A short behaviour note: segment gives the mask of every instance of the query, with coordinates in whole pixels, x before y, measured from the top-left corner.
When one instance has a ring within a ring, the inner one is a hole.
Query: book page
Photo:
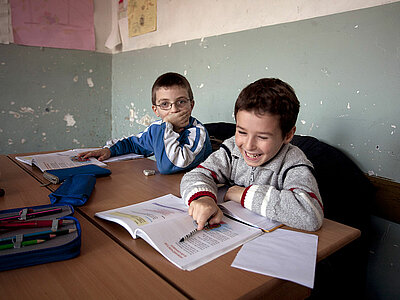
[[[169,219],[183,217],[187,216],[187,208],[181,199],[171,194],[169,194],[164,196],[140,203],[96,213],[95,216],[106,220],[115,222],[126,228],[133,238],[137,238],[135,230],[138,228],[143,227],[162,222],[164,222]]]
[[[232,201],[228,201],[218,205],[223,213],[234,218],[238,220],[246,223],[252,226],[268,231],[273,230],[282,225],[280,222],[275,221],[271,219],[257,214],[249,210],[242,207],[239,203]]]
[[[140,203],[124,207],[96,213],[95,216],[118,223],[128,230],[133,238],[141,237],[170,261],[181,269],[192,270],[213,259],[241,245],[245,242],[261,234],[261,230],[237,222],[224,217],[220,225],[214,228],[198,231],[194,234],[182,242],[180,240],[189,233],[196,230],[197,224],[187,212],[187,208],[182,199],[170,194],[165,196]]]
[[[192,270],[232,250],[257,236],[261,235],[262,231],[256,228],[250,227],[224,217],[219,226],[208,229],[204,229],[197,232],[182,242],[180,241],[183,236],[196,229],[197,225],[189,215],[187,215],[181,219],[171,219],[166,223],[159,226],[150,226],[143,229],[143,233],[138,231],[138,235],[147,241],[165,257],[177,266],[185,270]]]
[[[73,150],[63,152],[55,153],[51,155],[48,154],[44,155],[36,155],[32,156],[32,164],[35,165],[43,172],[47,170],[61,169],[65,168],[76,167],[91,164],[97,165],[105,168],[106,164],[99,161],[95,158],[83,159],[77,157],[78,152]]]

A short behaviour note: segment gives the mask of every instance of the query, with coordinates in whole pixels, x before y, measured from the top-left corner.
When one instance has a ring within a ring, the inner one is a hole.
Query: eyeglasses
[[[182,109],[186,107],[186,106],[191,100],[184,98],[182,98],[172,103],[167,101],[164,101],[159,104],[159,105],[156,104],[154,105],[160,107],[160,109],[165,110],[169,110],[173,107],[171,106],[174,105],[177,107],[175,108]]]

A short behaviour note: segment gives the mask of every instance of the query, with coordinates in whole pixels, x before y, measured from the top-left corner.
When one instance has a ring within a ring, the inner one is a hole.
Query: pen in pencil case
[[[26,215],[26,219],[29,219],[47,215],[50,215],[58,213],[62,211],[62,208],[50,208],[52,209],[48,209],[37,211],[33,211],[32,209],[28,209]],[[18,214],[6,217],[0,217],[0,221],[15,220],[19,220],[21,217],[24,210],[21,210]]]
[[[45,227],[49,227],[53,226],[53,220],[38,220],[22,221],[16,220],[18,221],[0,221],[0,228],[4,229],[5,228],[9,229],[12,228],[26,228]],[[58,226],[60,226],[68,224],[72,224],[75,222],[72,220],[58,220]]]
[[[53,231],[49,230],[32,233],[26,234],[23,235],[23,241],[28,240],[48,237],[50,235],[58,236],[68,234],[76,231],[76,229],[65,229],[61,230]],[[8,243],[16,239],[16,236],[11,236],[9,237],[1,238],[0,240],[0,244]]]
[[[37,239],[33,240],[25,241],[21,242],[21,246],[24,247],[26,246],[33,245],[45,242],[45,240],[40,240]],[[6,244],[0,245],[0,250],[2,250],[14,248],[14,244],[10,243],[11,244]]]

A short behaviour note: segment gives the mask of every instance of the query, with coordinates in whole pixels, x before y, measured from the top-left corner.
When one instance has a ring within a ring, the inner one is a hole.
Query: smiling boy
[[[125,138],[108,142],[104,148],[98,150],[81,153],[79,156],[85,158],[92,157],[96,157],[100,160],[104,160],[110,157],[130,153],[142,154],[146,156],[155,155],[157,167],[161,174],[169,174],[193,168],[206,159],[211,152],[211,145],[207,131],[203,125],[191,115],[194,105],[194,99],[192,90],[189,83],[185,77],[179,74],[170,72],[164,74],[157,78],[152,88],[152,110],[161,120],[156,121],[146,128],[142,133]]]
[[[189,214],[197,221],[199,230],[203,228],[207,221],[211,224],[219,223],[223,215],[216,202],[230,200],[238,202],[244,207],[254,212],[282,223],[291,227],[312,231],[318,230],[322,226],[323,216],[323,207],[316,180],[313,174],[313,166],[300,149],[289,143],[293,137],[296,129],[295,125],[299,109],[299,102],[292,87],[279,79],[269,78],[263,78],[249,85],[241,92],[235,104],[236,131],[235,136],[225,141],[219,150],[211,154],[208,159],[193,170],[184,175],[181,182],[181,195],[189,207]],[[226,186],[218,192],[217,184],[222,184]]]

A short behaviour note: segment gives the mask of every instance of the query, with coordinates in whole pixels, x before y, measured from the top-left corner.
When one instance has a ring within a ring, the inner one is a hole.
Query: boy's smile
[[[236,123],[235,142],[241,153],[245,161],[248,165],[253,167],[263,165],[277,154],[283,145],[289,143],[293,136],[295,131],[295,127],[283,138],[280,126],[280,116],[267,113],[262,114],[256,114],[252,111],[239,110],[236,116]]]

